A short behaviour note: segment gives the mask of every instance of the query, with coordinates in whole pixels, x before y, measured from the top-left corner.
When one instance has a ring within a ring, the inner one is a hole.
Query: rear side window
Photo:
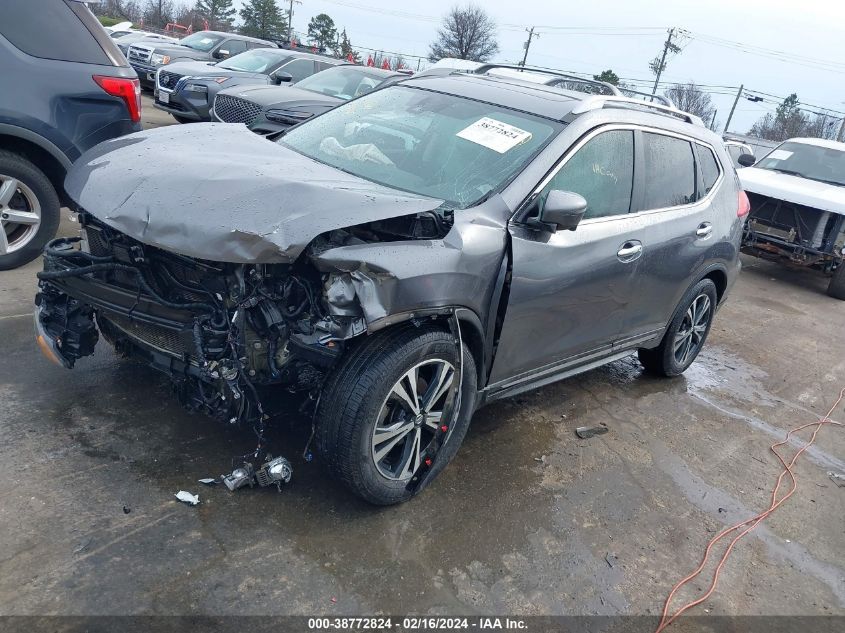
[[[228,50],[229,56],[233,56],[243,52],[247,50],[247,44],[244,40],[240,40],[231,39],[226,41],[221,45],[219,50]]]
[[[0,33],[19,50],[32,56],[48,59],[96,64],[111,64],[110,60],[96,40],[65,0],[4,0],[0,22]],[[81,3],[76,9],[80,11],[89,11]]]
[[[591,139],[569,159],[541,192],[542,202],[550,190],[570,191],[580,194],[586,199],[588,205],[584,218],[590,218],[625,214],[630,211],[633,182],[634,149],[633,132],[629,130],[614,130],[601,133]]]
[[[645,166],[644,167],[645,186],[644,209],[657,209],[677,206],[691,203],[696,200],[695,175],[695,166],[691,144],[686,140],[654,133],[643,132]]]
[[[716,158],[710,149],[701,145],[695,144],[701,171],[703,189],[701,197],[707,195],[713,188],[720,175],[720,169]]]

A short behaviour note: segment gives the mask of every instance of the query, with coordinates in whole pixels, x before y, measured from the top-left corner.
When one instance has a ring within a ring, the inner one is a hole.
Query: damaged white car
[[[743,240],[743,250],[756,256],[777,260],[787,260],[794,264],[814,268],[829,276],[828,295],[845,301],[845,155],[845,143],[813,138],[795,138],[786,141],[755,163],[752,155],[740,156],[740,164],[746,167],[737,173],[750,201],[751,209]]]

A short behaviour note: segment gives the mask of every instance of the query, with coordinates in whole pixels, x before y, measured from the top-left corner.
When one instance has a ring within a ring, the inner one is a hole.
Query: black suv
[[[140,90],[135,73],[98,21],[84,4],[75,0],[5,0],[0,21],[0,74],[7,89],[0,90],[0,221],[0,270],[15,268],[37,258],[46,242],[54,236],[60,220],[60,206],[67,202],[63,187],[66,170],[81,153],[102,141],[140,130]]]
[[[100,145],[76,163],[67,187],[81,207],[82,237],[48,244],[38,303],[37,342],[49,358],[66,368],[92,352],[100,334],[120,351],[170,375],[184,404],[225,421],[253,426],[260,439],[256,454],[225,479],[228,486],[278,483],[290,477],[290,464],[265,455],[268,391],[297,394],[319,454],[333,474],[363,498],[380,505],[404,501],[420,490],[454,457],[477,407],[635,353],[649,371],[672,377],[686,370],[703,347],[716,312],[739,273],[739,248],[748,204],[721,139],[688,112],[612,94],[591,96],[504,76],[460,74],[415,78],[362,95],[290,129],[273,143],[238,125],[201,124],[159,129]]]
[[[153,91],[156,80],[156,70],[173,62],[190,60],[211,61],[222,60],[254,48],[275,48],[278,44],[268,41],[233,33],[210,31],[201,31],[185,37],[178,42],[164,42],[156,40],[146,40],[129,45],[127,57],[131,65],[136,71],[143,87]]]

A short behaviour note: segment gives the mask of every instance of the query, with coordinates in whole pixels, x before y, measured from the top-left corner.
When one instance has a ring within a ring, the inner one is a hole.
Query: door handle
[[[635,260],[642,254],[643,247],[641,242],[632,240],[625,243],[621,246],[617,253],[617,256],[619,260],[627,263]]]
[[[696,231],[696,236],[701,238],[709,236],[712,232],[713,229],[711,223],[705,222],[699,225]]]

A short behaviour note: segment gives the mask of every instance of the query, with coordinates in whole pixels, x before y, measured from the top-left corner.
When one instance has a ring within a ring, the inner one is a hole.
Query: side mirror
[[[230,52],[226,49],[219,49],[214,53],[214,57],[218,59],[226,59],[230,54]]]
[[[584,197],[574,192],[551,190],[547,195],[545,202],[540,210],[539,221],[552,230],[575,230],[578,225],[583,218],[588,204]]]
[[[756,158],[751,154],[742,154],[738,157],[737,162],[741,167],[748,167],[753,166],[756,162]]]
[[[274,74],[273,78],[276,84],[289,83],[293,80],[293,76],[289,73],[281,71]]]

